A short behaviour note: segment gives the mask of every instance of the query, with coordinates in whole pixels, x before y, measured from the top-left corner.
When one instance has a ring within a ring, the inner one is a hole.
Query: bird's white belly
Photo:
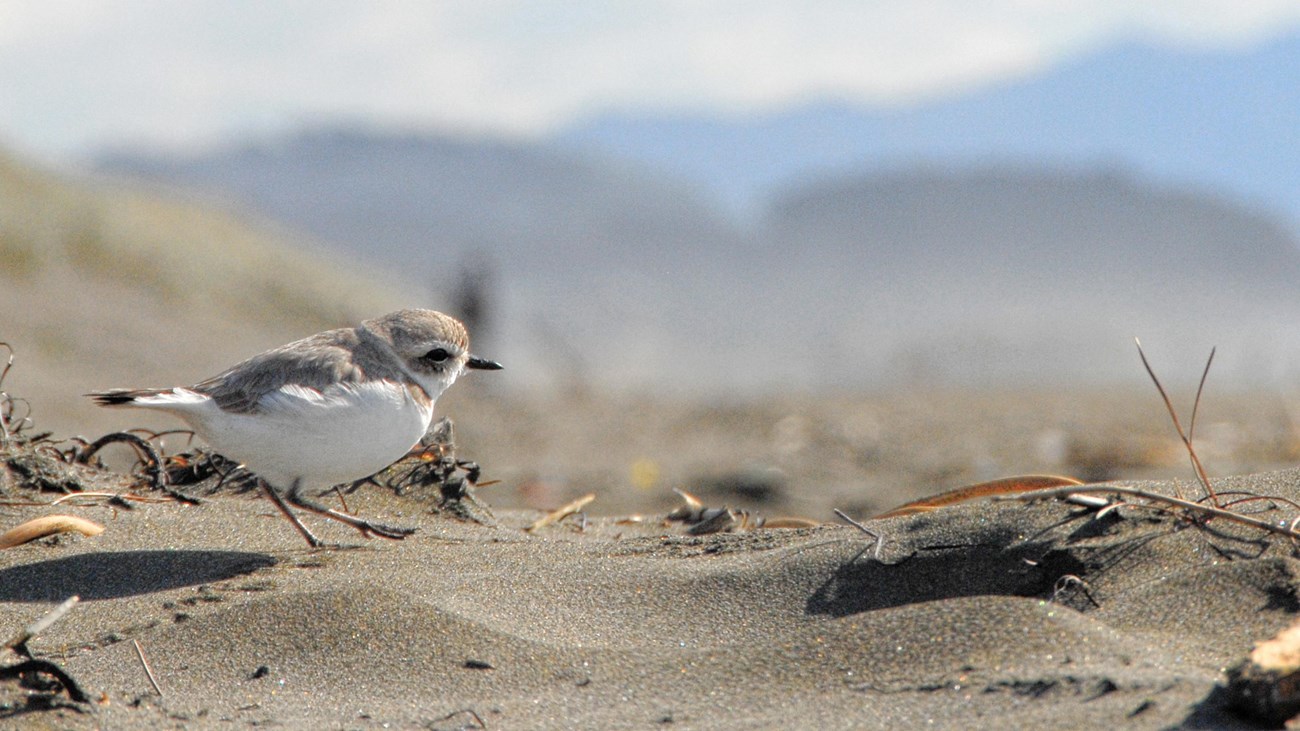
[[[417,401],[404,387],[387,381],[334,387],[322,393],[295,386],[286,387],[262,400],[257,414],[234,414],[221,411],[214,406],[188,415],[194,430],[222,455],[240,462],[275,486],[286,488],[297,478],[309,487],[323,487],[349,482],[371,475],[398,460],[425,434],[432,416],[432,405]]]

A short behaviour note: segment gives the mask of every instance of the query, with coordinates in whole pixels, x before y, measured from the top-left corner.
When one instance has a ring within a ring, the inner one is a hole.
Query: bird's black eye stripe
[[[423,356],[424,359],[432,362],[439,363],[447,360],[450,356],[449,352],[444,348],[439,347],[431,350]]]

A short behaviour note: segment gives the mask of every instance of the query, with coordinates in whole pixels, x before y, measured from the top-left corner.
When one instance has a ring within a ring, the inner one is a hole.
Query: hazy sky
[[[1133,38],[1170,46],[1227,47],[1300,30],[1300,0],[650,0],[474,0],[443,2],[307,0],[0,0],[0,143],[36,155],[69,155],[114,143],[203,144],[230,134],[264,132],[340,119],[483,133],[541,134],[589,113],[627,108],[704,108],[725,111],[761,110],[804,99],[835,97],[872,103],[907,104],[1035,70],[1106,44]]]

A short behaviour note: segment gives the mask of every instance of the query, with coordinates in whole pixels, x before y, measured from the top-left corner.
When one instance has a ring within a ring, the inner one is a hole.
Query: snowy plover
[[[323,332],[262,353],[194,386],[159,389],[117,389],[86,394],[102,406],[148,408],[176,415],[223,456],[241,463],[260,477],[264,491],[313,546],[320,545],[271,485],[285,490],[289,502],[351,525],[364,533],[400,539],[414,530],[390,527],[333,510],[309,499],[301,492],[354,481],[378,472],[406,454],[428,430],[436,399],[467,369],[498,370],[502,365],[469,354],[467,331],[457,319],[432,310],[406,309],[363,322],[360,326]]]

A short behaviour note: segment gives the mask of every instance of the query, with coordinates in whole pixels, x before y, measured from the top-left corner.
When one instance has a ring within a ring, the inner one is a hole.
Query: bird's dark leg
[[[286,496],[289,502],[295,505],[354,527],[364,535],[372,534],[391,539],[400,540],[415,532],[416,528],[396,527],[373,522],[329,508],[301,494],[300,480],[296,480]]]
[[[258,482],[271,500],[307,541],[312,548],[318,548],[324,545],[299,519],[290,509],[278,493],[266,481],[259,478]],[[297,492],[301,480],[296,478],[290,490],[291,497]]]

